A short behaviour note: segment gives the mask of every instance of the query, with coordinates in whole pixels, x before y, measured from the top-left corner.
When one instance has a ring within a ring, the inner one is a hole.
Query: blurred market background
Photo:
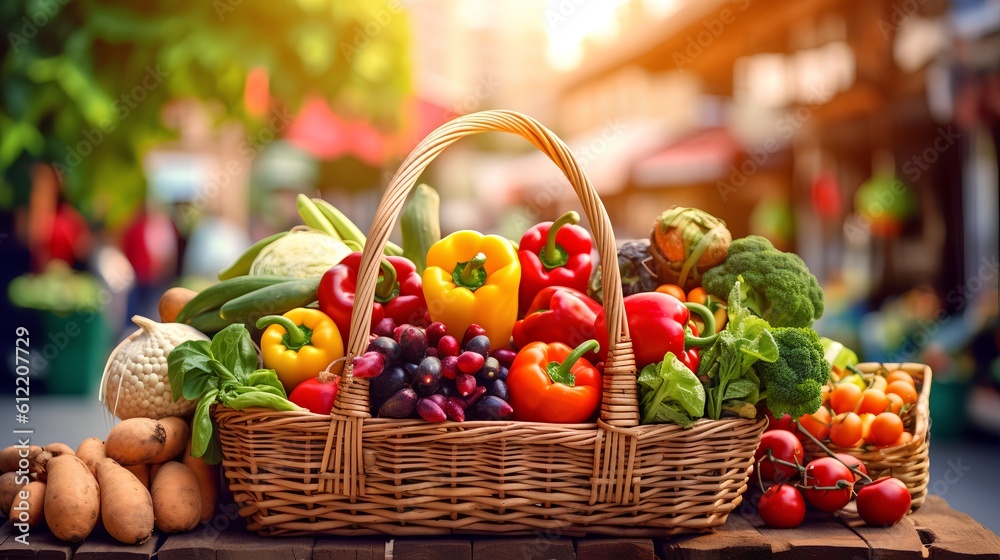
[[[172,284],[200,288],[253,241],[296,224],[296,194],[325,197],[367,229],[383,188],[406,154],[427,133],[454,116],[497,107],[526,112],[550,127],[571,146],[606,203],[619,240],[646,237],[656,215],[673,205],[700,207],[725,220],[736,237],[755,233],[801,255],[826,288],[826,312],[815,329],[856,349],[865,361],[920,361],[932,366],[932,490],[1000,532],[1000,512],[982,491],[1000,454],[1000,327],[998,323],[998,142],[1000,138],[1000,2],[993,0],[509,0],[166,1],[10,0],[0,5],[5,40],[0,47],[0,225],[4,374],[1,392],[12,394],[15,328],[31,332],[33,394],[51,429],[86,431],[104,362],[113,346],[134,328],[126,319],[136,313],[155,316],[157,297]],[[547,159],[517,137],[495,134],[464,140],[443,153],[423,178],[442,194],[442,230],[481,228],[516,238],[532,224],[577,207],[571,188]]]

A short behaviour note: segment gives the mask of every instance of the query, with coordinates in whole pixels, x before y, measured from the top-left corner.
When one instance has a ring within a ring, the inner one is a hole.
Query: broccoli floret
[[[708,293],[723,300],[727,298],[738,277],[742,276],[748,289],[743,305],[774,327],[810,327],[814,320],[822,316],[824,308],[823,292],[815,276],[810,272],[801,258],[794,254],[779,251],[765,238],[758,236],[750,236],[732,241],[727,259],[724,263],[705,272],[703,276],[703,286]]]
[[[778,359],[772,363],[761,361],[754,364],[754,369],[760,380],[761,385],[761,398],[766,400],[766,405],[776,417],[786,413],[796,418],[816,412],[821,404],[821,387],[828,382],[831,367],[824,357],[824,351],[819,337],[816,332],[809,328],[775,328],[771,333],[778,347],[779,353]]]

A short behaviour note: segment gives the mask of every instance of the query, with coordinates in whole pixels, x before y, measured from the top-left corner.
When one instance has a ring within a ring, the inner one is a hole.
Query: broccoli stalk
[[[778,251],[765,237],[750,236],[732,241],[727,259],[724,263],[705,272],[703,276],[703,286],[708,293],[725,300],[741,275],[744,280],[745,288],[743,305],[756,315],[764,319],[773,327],[808,327],[824,313],[823,292],[815,276],[811,274],[802,259],[795,254]]]
[[[773,362],[758,361],[753,367],[760,380],[762,390],[760,396],[775,417],[788,414],[795,418],[814,413],[821,406],[821,387],[828,382],[831,369],[830,364],[825,360],[823,346],[817,333],[809,328],[775,328],[771,333],[778,347],[778,359]]]

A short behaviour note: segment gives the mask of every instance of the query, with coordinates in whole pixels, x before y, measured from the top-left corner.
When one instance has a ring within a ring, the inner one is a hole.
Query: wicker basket
[[[225,475],[250,529],[265,535],[367,534],[424,535],[455,533],[581,535],[588,534],[661,536],[708,529],[723,524],[746,488],[764,420],[702,420],[687,430],[675,425],[638,426],[635,361],[625,319],[618,267],[605,269],[603,291],[610,341],[600,417],[596,423],[566,425],[507,421],[434,423],[369,417],[369,380],[351,377],[347,367],[331,416],[253,409],[242,412],[220,407],[214,412],[223,447]],[[349,337],[348,358],[365,351],[380,255],[408,194],[423,170],[441,151],[461,137],[488,131],[512,132],[525,138],[557,164],[574,188],[592,226],[603,263],[617,263],[616,246],[610,221],[596,192],[565,144],[530,117],[507,111],[490,111],[463,116],[438,128],[414,149],[388,185],[375,215],[360,267],[356,302]]]
[[[919,390],[917,405],[903,414],[904,429],[913,436],[911,441],[901,446],[880,449],[850,448],[841,447],[825,442],[829,449],[838,453],[847,453],[863,461],[869,474],[875,477],[885,474],[894,476],[902,480],[910,490],[911,498],[911,510],[915,510],[921,506],[926,498],[929,479],[929,402],[932,372],[927,365],[912,363],[894,364],[862,363],[856,367],[864,373],[873,373],[883,367],[888,370],[902,369],[912,376]],[[825,455],[814,443],[807,441],[805,445],[807,459]]]

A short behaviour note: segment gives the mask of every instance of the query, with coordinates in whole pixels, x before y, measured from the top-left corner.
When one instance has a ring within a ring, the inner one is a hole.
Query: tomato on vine
[[[884,477],[864,486],[857,492],[857,509],[860,516],[867,524],[877,526],[890,526],[896,524],[906,515],[911,505],[911,497],[908,489],[902,481],[893,477]]]
[[[799,466],[803,464],[804,449],[799,440],[790,432],[782,430],[775,430],[762,433],[761,441],[755,454],[755,461],[759,466],[759,473],[763,480],[783,482],[797,480],[799,476]]]
[[[760,499],[758,506],[758,512],[765,524],[774,528],[791,528],[798,527],[804,519],[806,511],[805,502],[800,492],[791,484],[779,483],[769,488]]]
[[[832,457],[821,457],[808,463],[804,472],[803,493],[810,504],[822,511],[833,512],[843,508],[851,499],[855,475],[843,463]]]

